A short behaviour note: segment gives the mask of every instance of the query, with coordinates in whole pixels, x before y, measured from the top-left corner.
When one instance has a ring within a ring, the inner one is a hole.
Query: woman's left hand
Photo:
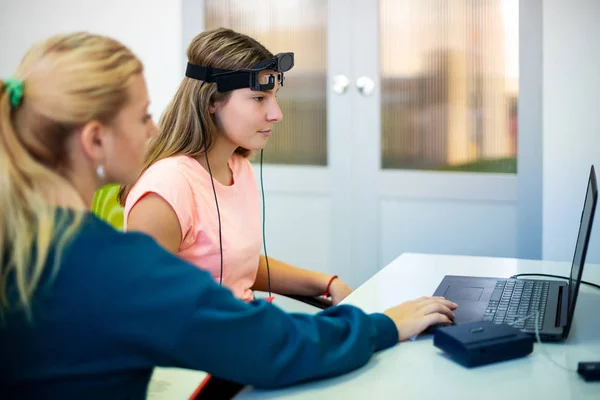
[[[352,293],[352,289],[342,281],[338,277],[332,281],[329,291],[333,304],[336,305],[340,302],[350,294]]]

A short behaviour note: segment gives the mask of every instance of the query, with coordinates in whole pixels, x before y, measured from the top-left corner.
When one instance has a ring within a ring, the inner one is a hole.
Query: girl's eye
[[[146,123],[151,120],[152,116],[151,114],[148,114],[144,116],[142,120],[144,124],[145,123]]]
[[[264,99],[263,97],[259,96],[258,97],[254,97],[254,100],[258,102],[262,102]]]

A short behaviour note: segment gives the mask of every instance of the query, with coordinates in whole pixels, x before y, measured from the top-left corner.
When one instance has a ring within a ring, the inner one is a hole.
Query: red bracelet
[[[324,298],[329,297],[330,293],[330,288],[333,281],[334,280],[338,278],[338,275],[335,275],[331,277],[326,287],[325,291],[322,296]]]

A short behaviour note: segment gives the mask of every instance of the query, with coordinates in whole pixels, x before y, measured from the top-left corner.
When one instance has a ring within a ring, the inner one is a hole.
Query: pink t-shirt
[[[181,229],[182,241],[177,256],[209,272],[218,283],[220,276],[220,257],[219,232],[217,212],[210,175],[196,160],[187,156],[174,156],[157,162],[146,170],[130,192],[126,200],[124,214],[126,231],[128,216],[133,206],[146,194],[155,193],[162,197],[172,208],[177,216]],[[233,174],[233,184],[227,187],[214,180],[221,218],[222,230],[223,264],[223,285],[231,289],[235,296],[244,300],[250,300],[254,297],[251,288],[255,281],[262,242],[260,219],[260,206],[257,187],[252,167],[248,159],[236,154],[229,160],[229,166]]]

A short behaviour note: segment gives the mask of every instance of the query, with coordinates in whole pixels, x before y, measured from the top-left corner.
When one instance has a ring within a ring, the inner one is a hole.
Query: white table
[[[600,382],[586,383],[577,373],[564,370],[548,359],[542,350],[558,364],[575,370],[579,361],[600,361],[600,290],[582,284],[579,294],[573,326],[567,342],[561,343],[546,343],[534,346],[534,352],[525,358],[469,369],[458,365],[433,346],[431,335],[420,337],[379,353],[363,368],[340,377],[275,391],[247,390],[239,394],[235,399],[420,399],[557,399],[600,399]],[[494,258],[416,254],[403,254],[364,284],[346,299],[345,303],[358,306],[368,312],[380,312],[401,302],[425,295],[432,295],[445,274],[502,277],[508,277],[517,273],[545,273],[567,276],[570,271],[570,263]],[[583,280],[600,283],[600,265],[586,265]]]

